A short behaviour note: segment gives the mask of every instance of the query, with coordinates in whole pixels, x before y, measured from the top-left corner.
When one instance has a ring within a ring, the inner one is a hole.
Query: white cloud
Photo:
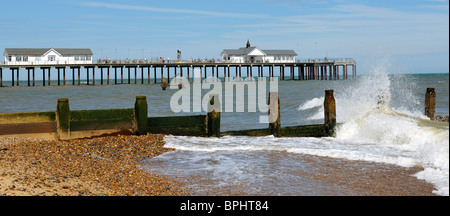
[[[164,8],[160,8],[144,6],[129,5],[121,4],[114,4],[95,2],[82,2],[81,5],[86,6],[94,7],[98,7],[114,9],[130,10],[145,11],[160,12],[167,13],[190,14],[201,15],[219,17],[243,18],[267,18],[267,15],[256,14],[234,13],[228,13],[213,11],[190,10],[186,9],[178,9]]]

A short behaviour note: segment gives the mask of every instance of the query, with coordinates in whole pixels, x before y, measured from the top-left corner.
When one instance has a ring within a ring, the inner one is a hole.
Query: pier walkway
[[[143,62],[139,63],[133,62],[117,63],[113,61],[109,63],[100,61],[92,64],[56,64],[34,65],[0,65],[0,87],[6,86],[7,81],[12,86],[19,85],[19,77],[20,69],[25,69],[27,73],[27,81],[28,86],[36,86],[36,70],[39,68],[42,72],[42,85],[50,84],[51,77],[57,76],[58,85],[66,85],[66,72],[71,72],[72,85],[80,85],[80,81],[81,69],[83,68],[87,76],[87,85],[95,85],[96,78],[95,77],[96,73],[100,72],[100,84],[103,85],[105,80],[106,84],[110,84],[110,80],[114,80],[114,84],[124,84],[124,71],[128,73],[127,79],[126,83],[131,84],[131,72],[134,72],[134,84],[138,84],[138,73],[140,76],[141,85],[146,80],[148,84],[152,83],[157,83],[157,78],[167,77],[168,80],[173,77],[185,77],[190,80],[194,77],[193,73],[194,69],[200,70],[200,75],[202,79],[209,77],[273,77],[277,76],[282,80],[327,80],[348,79],[348,74],[349,66],[351,66],[351,77],[356,77],[356,62],[351,59],[323,59],[319,60],[301,60],[294,63],[263,63],[259,62],[253,63],[236,63],[222,62],[218,63],[210,62],[169,62],[171,63],[153,62],[149,63]],[[10,82],[3,79],[3,74],[7,68],[11,71],[11,78]],[[51,69],[57,69],[52,72],[51,74]]]

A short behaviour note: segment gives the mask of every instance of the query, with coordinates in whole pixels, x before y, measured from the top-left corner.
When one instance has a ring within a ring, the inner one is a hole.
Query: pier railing
[[[158,64],[165,63],[163,64],[182,63],[223,63],[225,62],[217,61],[214,59],[183,59],[177,60],[157,59],[145,59],[147,58],[141,59],[107,59],[103,58],[101,59],[97,59],[96,63],[99,64]]]
[[[356,61],[354,59],[350,58],[326,58],[322,59],[303,59],[297,60],[297,63],[356,63]]]

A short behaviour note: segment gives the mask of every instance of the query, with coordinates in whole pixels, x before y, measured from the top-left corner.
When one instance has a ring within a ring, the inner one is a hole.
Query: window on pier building
[[[54,55],[50,55],[49,57],[48,55],[48,61],[55,61],[55,56]]]
[[[16,56],[16,61],[22,61],[22,56]]]

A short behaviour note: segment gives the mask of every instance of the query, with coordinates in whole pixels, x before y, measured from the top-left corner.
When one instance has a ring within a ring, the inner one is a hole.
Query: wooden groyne
[[[42,86],[51,85],[51,77],[57,77],[57,85],[66,85],[66,80],[71,80],[73,85],[80,85],[82,69],[86,74],[86,85],[98,85],[98,74],[100,74],[100,85],[117,84],[138,84],[138,73],[140,76],[140,84],[146,84],[155,83],[163,77],[169,80],[174,77],[185,77],[190,81],[194,76],[194,69],[200,70],[200,78],[204,79],[208,77],[273,77],[278,76],[282,80],[329,80],[348,79],[349,67],[351,67],[351,77],[356,77],[356,61],[328,61],[285,63],[186,63],[182,62],[178,63],[107,63],[85,64],[66,64],[44,65],[0,65],[0,87],[6,86],[8,82],[13,86],[19,86],[19,77],[21,69],[25,69],[27,73],[27,86],[36,86],[36,75],[41,69],[42,75]],[[7,82],[3,78],[3,74],[7,68],[11,73],[11,80]],[[124,73],[127,73],[128,77],[124,81]]]
[[[448,116],[435,115],[435,110],[436,104],[435,106],[436,101],[436,97],[435,88],[427,88],[425,95],[425,109],[424,114],[432,120],[436,121],[445,122],[449,122],[449,116],[447,115]]]
[[[273,135],[277,137],[326,137],[335,135],[336,121],[336,104],[333,90],[326,90],[324,102],[324,123],[320,124],[285,127],[281,127],[280,110],[280,99],[277,92],[270,92],[268,100],[269,110],[268,115],[269,123],[267,128],[234,131],[220,132],[221,106],[217,94],[211,94],[209,101],[206,115],[180,116],[156,117],[148,117],[148,104],[145,96],[137,96],[135,101],[134,108],[124,109],[84,110],[70,110],[69,100],[64,98],[58,100],[56,111],[19,113],[0,113],[0,136],[20,136],[35,137],[43,136],[61,139],[71,139],[121,133],[131,133],[137,135],[141,135],[149,133],[157,133],[177,135],[213,137],[218,137],[227,135],[244,136],[262,136]],[[448,116],[435,116],[435,96],[434,89],[428,88],[425,97],[425,113],[431,120],[448,122]]]
[[[325,117],[324,124],[305,125],[285,127],[281,127],[280,110],[280,99],[277,92],[270,92],[268,101],[269,109],[269,122],[268,128],[264,129],[256,129],[233,131],[225,132],[221,133],[221,136],[227,135],[242,136],[263,136],[272,135],[276,137],[323,137],[334,136],[334,133],[336,125],[336,108],[333,90],[325,90],[324,111]],[[270,110],[277,111],[270,114]]]
[[[57,138],[61,140],[96,136],[111,134],[124,133],[124,132],[139,135],[150,133],[160,133],[164,134],[198,136],[213,137],[219,137],[225,135],[267,135],[272,134],[277,137],[286,136],[313,136],[317,137],[333,135],[328,131],[332,131],[335,126],[335,118],[331,117],[322,125],[312,125],[282,128],[280,122],[280,106],[278,94],[271,92],[269,96],[269,105],[274,112],[268,113],[270,122],[267,129],[230,132],[220,133],[220,122],[221,116],[219,98],[219,94],[211,94],[206,115],[182,116],[156,117],[148,117],[148,106],[145,96],[137,96],[134,108],[126,109],[80,110],[70,110],[69,101],[67,98],[58,99],[57,107],[55,112],[6,113],[0,114],[0,136],[7,136],[18,135],[30,137],[43,136]],[[335,106],[327,106],[334,101],[332,89],[326,93],[326,97],[332,100],[325,100],[326,109],[326,113],[332,113],[335,117]]]
[[[82,110],[70,110],[69,99],[65,98],[59,99],[57,104],[56,111],[44,112],[14,113],[0,113],[0,136],[16,136],[57,138],[63,140],[124,133],[128,134],[143,135],[149,133],[158,133],[178,135],[203,136],[219,136],[220,126],[220,112],[214,112],[218,105],[214,105],[214,100],[212,97],[210,106],[214,108],[207,108],[212,111],[206,115],[184,116],[158,117],[148,117],[148,104],[145,96],[137,96],[135,103],[134,108],[124,109]]]

